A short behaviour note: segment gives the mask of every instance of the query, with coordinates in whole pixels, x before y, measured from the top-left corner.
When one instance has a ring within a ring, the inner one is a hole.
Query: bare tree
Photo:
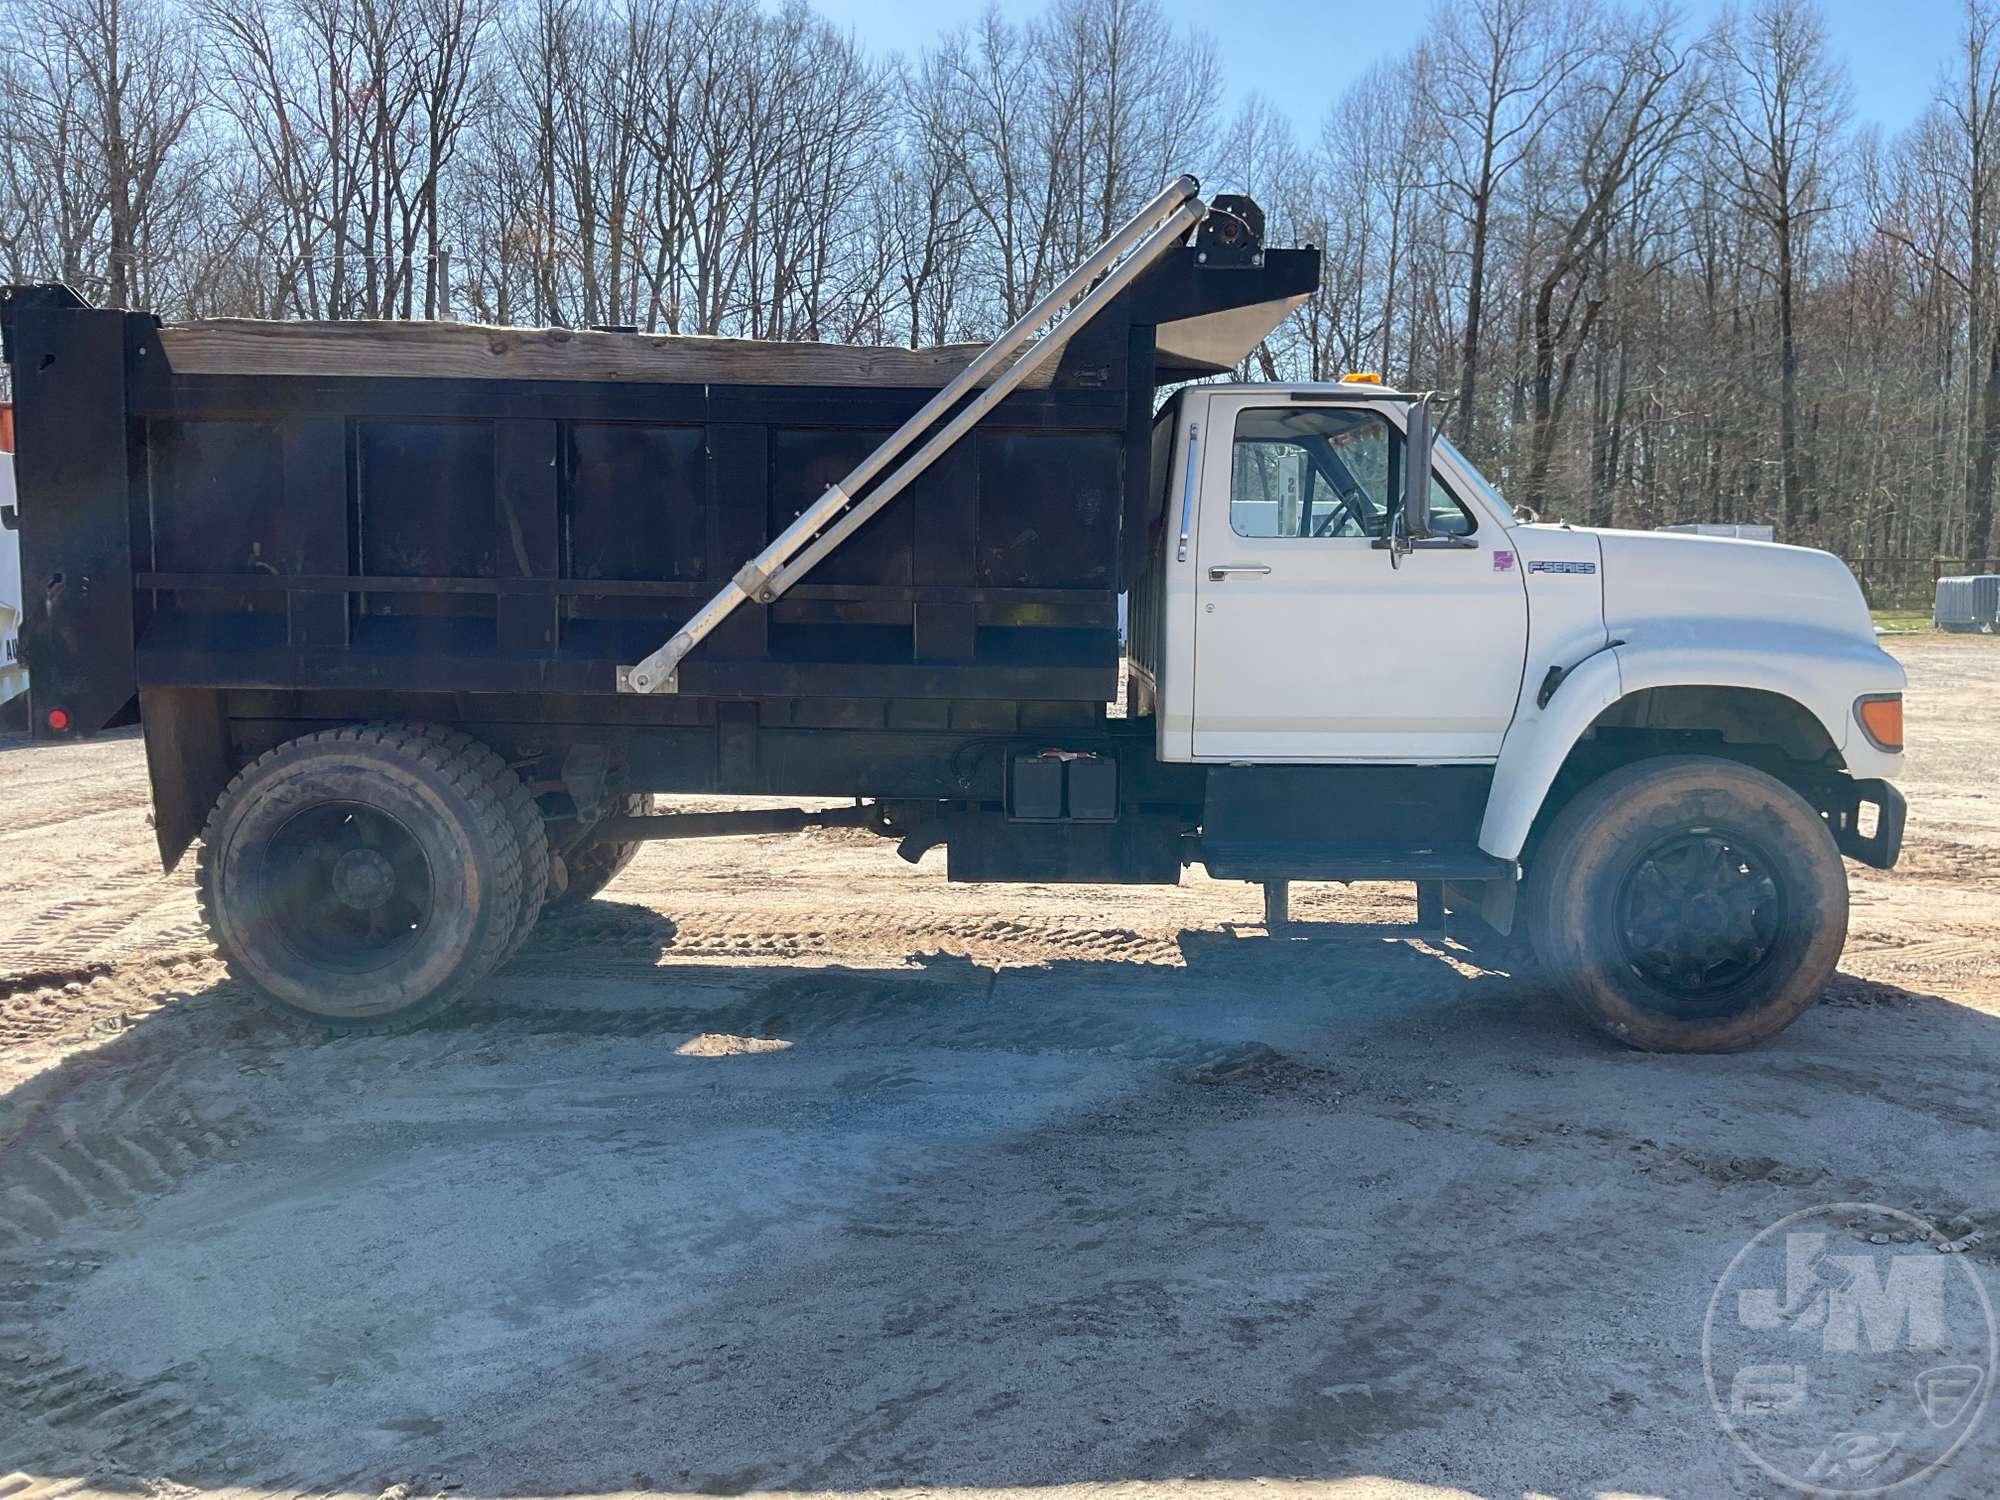
[[[1552,151],[1564,188],[1543,210],[1553,221],[1529,277],[1532,291],[1532,435],[1524,498],[1531,509],[1544,507],[1560,416],[1581,354],[1610,295],[1607,244],[1620,220],[1648,198],[1654,176],[1670,159],[1703,96],[1700,80],[1689,75],[1689,53],[1674,42],[1672,14],[1657,10],[1644,19],[1616,19],[1602,38],[1600,56],[1566,84]]]
[[[1728,105],[1720,113],[1720,137],[1733,165],[1733,186],[1740,210],[1768,236],[1769,276],[1776,302],[1780,390],[1779,406],[1780,492],[1777,520],[1782,535],[1791,539],[1798,526],[1801,505],[1797,317],[1801,250],[1813,220],[1830,209],[1832,158],[1846,116],[1848,91],[1843,72],[1828,53],[1822,17],[1810,0],[1766,0],[1746,18],[1728,16],[1711,43],[1722,64]]]
[[[1949,148],[1933,158],[1932,176],[1951,183],[1962,209],[1958,232],[1940,241],[1937,248],[1963,247],[1950,257],[1964,268],[1956,279],[1964,292],[1968,371],[1982,369],[1983,378],[1966,382],[1967,462],[1965,466],[1967,550],[1983,557],[1991,551],[1996,455],[2000,455],[2000,329],[1994,316],[1996,235],[2000,230],[2000,10],[1988,0],[1966,0],[1959,74],[1941,93],[1940,102],[1953,127]],[[1944,254],[1933,256],[1933,265],[1949,276]]]
[[[1457,206],[1469,225],[1462,344],[1454,429],[1461,443],[1474,442],[1490,241],[1499,192],[1539,139],[1565,82],[1584,60],[1582,16],[1560,0],[1477,0],[1474,5],[1435,14],[1435,55],[1420,74],[1430,89],[1430,100],[1449,129],[1444,169]]]
[[[179,239],[193,204],[183,196],[199,147],[194,126],[202,98],[200,54],[194,39],[157,0],[27,0],[9,25],[5,69],[7,141],[37,173],[56,173],[39,197],[49,215],[61,274],[118,308],[152,298],[166,289],[155,282],[156,252]]]

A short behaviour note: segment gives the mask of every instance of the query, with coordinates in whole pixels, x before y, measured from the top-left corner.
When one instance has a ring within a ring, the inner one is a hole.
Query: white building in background
[[[1658,527],[1659,531],[1710,536],[1731,537],[1744,540],[1770,542],[1775,540],[1774,526],[1769,525],[1726,523],[1683,523]]]

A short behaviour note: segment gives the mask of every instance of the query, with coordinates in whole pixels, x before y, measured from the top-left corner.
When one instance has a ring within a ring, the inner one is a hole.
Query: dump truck
[[[1877,647],[1859,588],[1838,559],[1802,548],[1535,523],[1519,516],[1437,428],[1433,401],[1372,379],[1239,384],[1224,378],[1319,284],[1317,249],[1269,247],[1256,203],[1174,181],[990,345],[915,351],[443,324],[191,322],[89,306],[60,285],[8,288],[0,316],[16,397],[33,733],[47,741],[142,725],[160,856],[170,869],[196,842],[199,907],[228,969],[272,1011],[335,1031],[410,1026],[464,997],[521,945],[542,911],[600,891],[644,841],[847,825],[875,831],[912,861],[938,850],[949,881],[1176,884],[1188,868],[1261,887],[1275,928],[1291,881],[1413,882],[1419,919],[1481,942],[1524,935],[1554,984],[1611,1037],[1642,1049],[1723,1050],[1768,1038],[1821,994],[1845,941],[1848,858],[1887,868],[1901,847],[1901,669]],[[659,793],[796,797],[795,809],[660,812]]]

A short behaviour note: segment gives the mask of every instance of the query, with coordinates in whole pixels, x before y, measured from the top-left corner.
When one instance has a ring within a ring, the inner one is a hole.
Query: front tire
[[[1558,816],[1534,858],[1528,884],[1530,934],[1541,967],[1592,1024],[1626,1045],[1651,1051],[1718,1052],[1742,1049],[1774,1036],[1819,998],[1834,974],[1847,932],[1848,892],[1844,868],[1827,824],[1803,798],[1775,778],[1731,760],[1689,756],[1649,760],[1621,768],[1585,788]]]
[[[420,1022],[462,997],[501,960],[518,932],[522,905],[522,850],[507,800],[492,778],[491,752],[454,732],[422,724],[371,724],[320,732],[283,744],[252,763],[227,788],[208,819],[196,868],[201,911],[226,967],[272,1012],[334,1032],[395,1030]]]

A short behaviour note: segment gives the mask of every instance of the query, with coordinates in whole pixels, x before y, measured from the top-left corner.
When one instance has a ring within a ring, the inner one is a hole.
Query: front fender
[[[1871,640],[1831,629],[1764,622],[1749,633],[1737,622],[1680,622],[1649,628],[1642,638],[1625,642],[1579,663],[1541,710],[1523,692],[1522,712],[1503,741],[1479,841],[1482,850],[1502,858],[1517,859],[1552,784],[1574,745],[1604,711],[1624,696],[1653,688],[1680,686],[1742,688],[1772,693],[1798,703],[1820,723],[1853,777],[1893,779],[1901,769],[1903,755],[1877,750],[1854,725],[1851,708],[1859,696],[1903,690],[1904,670]]]
[[[1483,850],[1502,859],[1517,859],[1555,777],[1575,744],[1602,712],[1623,695],[1617,650],[1605,648],[1575,664],[1543,708],[1534,703],[1535,684],[1525,684],[1519,712],[1503,740],[1478,842]]]
[[[1902,753],[1880,751],[1862,734],[1854,718],[1854,701],[1864,695],[1902,692],[1906,683],[1904,669],[1869,637],[1819,626],[1768,622],[1747,633],[1734,623],[1681,622],[1669,628],[1648,628],[1617,651],[1626,694],[1657,687],[1686,686],[1738,687],[1764,691],[1794,701],[1814,716],[1854,777],[1893,779],[1902,769]]]

